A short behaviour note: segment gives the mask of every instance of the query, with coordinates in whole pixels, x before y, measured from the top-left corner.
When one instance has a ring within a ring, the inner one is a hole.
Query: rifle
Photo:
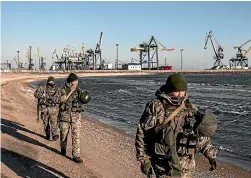
[[[38,124],[40,119],[41,121],[41,113],[42,115],[41,106],[41,102],[42,98],[38,98],[37,103],[37,122]],[[45,85],[45,90],[43,90],[43,97],[46,97],[46,91],[47,87]]]
[[[37,122],[38,124],[41,119],[41,108],[40,101],[38,98],[37,107]]]
[[[147,177],[148,178],[154,178],[154,175],[156,178],[156,175],[152,166],[151,165],[149,173]]]

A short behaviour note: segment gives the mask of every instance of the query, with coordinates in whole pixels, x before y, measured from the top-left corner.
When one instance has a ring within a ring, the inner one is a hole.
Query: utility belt
[[[45,99],[47,100],[43,99],[45,100],[41,100],[39,104],[39,105],[43,105],[47,107],[51,107],[55,106],[59,104],[59,102],[56,102],[51,99]]]
[[[59,104],[53,103],[46,103],[46,107],[54,107],[58,105]]]
[[[81,107],[82,105],[78,102],[76,100],[69,103],[66,103],[61,105],[61,110],[64,111],[79,112],[81,112]]]
[[[68,105],[64,105],[66,106],[61,107],[61,111],[62,111],[65,112],[63,111],[76,112],[81,112],[81,107],[73,107]]]
[[[41,103],[43,104],[39,104],[39,108],[46,107],[57,107],[55,106],[59,105],[59,103]]]

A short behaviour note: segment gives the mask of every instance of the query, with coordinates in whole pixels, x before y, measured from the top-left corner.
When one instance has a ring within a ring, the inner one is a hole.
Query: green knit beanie
[[[68,83],[78,80],[78,76],[74,73],[70,73],[67,79],[67,82],[70,82]]]
[[[171,75],[167,78],[166,84],[168,88],[169,93],[170,92],[183,91],[187,91],[187,83],[183,75],[178,73],[175,73]]]

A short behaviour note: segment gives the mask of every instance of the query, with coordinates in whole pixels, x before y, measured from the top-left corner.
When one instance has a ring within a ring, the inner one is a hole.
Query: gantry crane
[[[91,69],[91,65],[93,69],[95,57],[93,56],[95,56],[94,52],[91,48],[87,50],[85,50],[85,46],[83,42],[81,48],[81,52],[80,54],[82,58],[84,61],[84,69]]]
[[[55,48],[52,55],[52,59],[54,59],[54,54],[56,57],[58,61],[59,59],[58,55]]]
[[[18,69],[25,69],[23,66],[23,64],[20,60],[20,56],[19,55],[20,51],[18,49],[17,54],[17,58],[16,56],[14,57],[12,62],[11,63],[14,61],[15,61],[17,68]],[[10,67],[11,67],[11,66],[10,65]]]
[[[154,65],[154,64],[158,65],[156,67],[157,71],[159,68],[159,62],[158,51],[172,51],[175,49],[171,48],[172,49],[167,48],[152,36],[151,37],[148,43],[144,42],[138,46],[136,47],[131,48],[131,52],[140,52],[140,64],[142,69],[142,63],[148,63],[148,70],[155,68]],[[148,55],[148,58],[145,62],[144,59],[146,55]],[[152,55],[151,57],[151,51],[154,51]],[[161,48],[159,48],[159,45],[163,47]],[[155,61],[154,59],[154,54],[156,59]],[[152,67],[151,65],[152,63]]]
[[[207,44],[209,39],[210,39],[215,55],[213,58],[216,59],[216,60],[213,67],[210,69],[221,69],[225,67],[223,64],[221,60],[224,59],[224,55],[222,46],[218,44],[218,43],[212,32],[213,31],[208,31],[210,32],[206,34],[205,44],[204,49],[207,49]]]
[[[58,55],[56,49],[54,50],[52,56],[52,58],[53,60],[55,55],[57,59],[54,63],[58,65],[57,68],[57,70],[75,70],[84,69],[87,57],[86,56],[84,45],[83,42],[80,51],[80,53],[75,53],[75,48],[68,45],[64,48],[63,48],[61,56]],[[54,66],[50,67],[53,68],[53,67]]]
[[[233,48],[238,50],[236,54],[236,58],[234,58],[230,59],[229,64],[230,62],[230,68],[233,69],[248,69],[248,58],[245,56],[251,51],[251,47],[247,50],[243,50],[242,47],[248,43],[251,42],[251,39],[247,41],[246,42],[239,46],[233,46],[235,47]],[[245,51],[244,53],[242,52]]]
[[[78,69],[76,70],[83,69],[97,69],[97,60],[100,59],[99,64],[100,67],[98,68],[102,69],[104,65],[103,64],[101,49],[103,32],[101,32],[99,41],[96,46],[95,50],[91,49],[91,48],[86,50],[84,43],[83,42],[80,48],[80,53],[75,53],[75,51],[74,47],[71,47],[68,45],[64,48],[61,56],[58,56],[58,55],[55,48],[52,55],[52,60],[56,55],[57,60],[53,63],[58,64],[58,70],[73,70]],[[54,66],[50,67],[53,68],[53,67]],[[64,63],[64,68],[63,66]]]

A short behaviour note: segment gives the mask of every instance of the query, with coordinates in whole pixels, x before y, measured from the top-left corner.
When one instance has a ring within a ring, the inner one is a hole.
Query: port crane
[[[43,61],[47,58],[45,58],[41,56],[40,58],[40,49],[38,46],[37,50],[37,54],[39,61],[39,69],[41,70],[45,70],[46,63]]]
[[[230,61],[230,68],[233,69],[248,69],[248,58],[246,57],[249,52],[251,51],[251,47],[250,46],[248,50],[246,50],[242,49],[243,46],[250,42],[251,42],[251,39],[249,39],[249,40],[242,44],[243,45],[237,46],[233,46],[235,47],[233,48],[238,50],[236,54],[236,57],[231,59],[230,59],[229,63]]]
[[[34,66],[33,61],[32,63],[33,59],[31,57],[31,52],[32,46],[29,46],[29,47],[26,52],[26,56],[28,59],[28,70],[32,70]]]
[[[102,55],[101,48],[102,42],[103,32],[100,33],[100,38],[96,46],[94,57],[93,68],[94,70],[97,69],[97,61],[99,58],[99,69],[102,69]]]
[[[13,59],[15,62],[18,69],[20,69],[22,65],[22,63],[20,61],[20,56],[19,55],[20,51],[18,49],[17,53],[17,57],[14,57]]]
[[[91,69],[96,70],[97,68],[97,60],[99,59],[99,67],[101,70],[103,65],[101,49],[102,42],[103,32],[101,32],[99,41],[98,42],[94,51],[92,48],[86,50],[84,43],[81,45],[79,53],[76,53],[74,47],[70,47],[70,45],[67,45],[67,46],[63,48],[62,54],[58,55],[56,49],[54,50],[52,56],[52,60],[56,55],[57,60],[55,60],[55,66],[57,63],[57,70],[72,70],[87,69]]]
[[[20,51],[18,49],[17,53],[17,57],[16,55],[11,62],[12,63],[14,60],[15,62],[18,70],[19,69],[26,69],[23,67],[23,63],[21,62],[20,61],[20,56],[19,55]],[[10,70],[11,69],[11,65],[10,63],[9,66]]]
[[[156,39],[154,38],[156,37],[152,36],[151,37],[148,43],[146,42],[141,43],[139,46],[131,48],[131,52],[140,52],[140,64],[142,69],[142,63],[148,63],[148,70],[156,68],[158,71],[159,67],[159,60],[158,51],[172,51],[175,49],[171,48],[172,49],[167,48]],[[147,54],[147,60],[144,60],[144,59],[146,56]],[[151,54],[151,51],[153,51],[153,54]],[[154,67],[154,64],[156,64],[156,67]]]
[[[210,39],[215,55],[213,58],[216,59],[216,60],[212,68],[210,69],[221,69],[226,66],[223,65],[223,64],[221,60],[224,59],[224,55],[222,46],[218,44],[218,43],[212,32],[213,31],[208,31],[210,32],[206,34],[205,44],[204,49],[207,49],[207,44],[209,39]]]

